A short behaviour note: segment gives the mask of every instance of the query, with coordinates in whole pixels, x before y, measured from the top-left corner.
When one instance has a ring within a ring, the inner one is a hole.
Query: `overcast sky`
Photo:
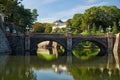
[[[109,5],[107,6],[112,5],[114,5],[118,7],[119,9],[120,7],[120,0],[23,0],[22,4],[23,4],[25,8],[34,9],[34,8],[37,9],[39,15],[37,20],[40,22],[54,22],[56,20],[60,19],[64,21],[70,18],[72,18],[75,13],[84,13],[85,10],[93,6]]]

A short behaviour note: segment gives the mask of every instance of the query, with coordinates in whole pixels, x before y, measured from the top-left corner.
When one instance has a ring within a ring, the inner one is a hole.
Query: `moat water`
[[[46,57],[46,59],[42,54],[42,57],[39,55],[35,56],[31,56],[30,57],[29,52],[25,52],[27,53],[23,56],[19,55],[1,55],[0,58],[0,80],[119,80],[120,78],[120,68],[115,66],[120,64],[118,63],[116,63],[114,59],[113,62],[109,62],[111,61],[107,58],[107,55],[103,56],[95,56],[91,58],[84,60],[86,59],[80,59],[74,56],[73,57],[69,56],[58,56],[52,59],[51,60],[51,56]],[[45,58],[42,58],[43,56]]]

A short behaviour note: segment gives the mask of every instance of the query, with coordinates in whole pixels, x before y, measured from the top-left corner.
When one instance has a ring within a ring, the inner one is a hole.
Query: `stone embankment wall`
[[[10,52],[11,51],[10,48],[8,41],[5,35],[1,29],[0,27],[0,54],[5,54]]]
[[[9,43],[9,44],[11,48],[11,53],[12,51],[11,55],[24,55],[24,36],[7,36]]]
[[[120,69],[118,68],[120,68],[119,63],[119,59],[120,53],[119,55],[120,51],[120,33],[116,34],[116,39],[114,45],[113,53],[116,64],[116,68]]]

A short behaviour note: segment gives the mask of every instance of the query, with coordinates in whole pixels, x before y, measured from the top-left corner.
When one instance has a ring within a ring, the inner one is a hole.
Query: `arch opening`
[[[105,46],[100,43],[95,41],[86,40],[84,41],[80,41],[77,43],[76,44],[73,48],[72,51],[74,56],[78,58],[79,59],[86,60],[96,56],[102,56],[106,54],[106,50]]]
[[[36,52],[38,56],[39,57],[43,59],[50,60],[52,60],[58,58],[60,56],[64,55],[65,54],[65,50],[64,46],[63,46],[59,43],[55,41],[51,41],[47,40],[48,41],[43,41],[38,43],[37,46],[37,52]]]

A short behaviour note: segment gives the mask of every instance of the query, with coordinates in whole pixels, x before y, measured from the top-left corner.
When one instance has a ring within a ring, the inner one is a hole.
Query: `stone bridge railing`
[[[40,33],[30,33],[30,35],[29,33],[30,37],[52,37],[57,38],[55,37],[59,38],[57,37],[61,38],[59,37],[64,37],[65,39],[66,35],[64,34],[52,34]]]
[[[55,37],[53,38],[58,37],[67,37],[67,34],[58,34],[50,33],[52,34],[48,33],[29,33],[29,36],[32,37]],[[91,35],[87,34],[89,35],[76,34],[71,34],[70,36],[74,38],[77,37],[90,38],[94,37],[95,39],[95,37],[98,38],[105,38],[109,36],[106,34],[95,35]],[[115,35],[112,36],[115,37]]]
[[[59,38],[63,38],[64,37],[65,38],[69,36],[66,34],[55,34],[51,33],[53,34],[43,33],[29,33],[28,36],[33,37],[50,37]],[[88,35],[76,34],[75,34],[68,35],[72,38],[76,38],[78,37],[85,38],[107,38],[109,36],[107,34],[93,35]],[[115,37],[115,35],[112,35],[112,37]]]
[[[107,37],[107,34],[103,34],[95,35],[90,34],[86,35],[78,34],[73,35],[75,34],[71,35],[74,37],[99,37],[103,38]]]

